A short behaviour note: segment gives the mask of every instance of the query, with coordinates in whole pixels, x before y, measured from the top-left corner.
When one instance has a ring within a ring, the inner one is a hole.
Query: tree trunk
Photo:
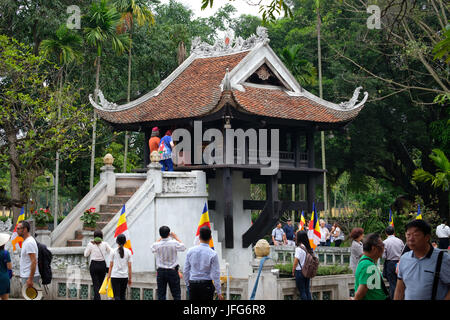
[[[6,132],[8,141],[8,149],[10,160],[10,182],[11,198],[13,201],[13,203],[21,199],[20,187],[19,183],[18,174],[16,166],[19,163],[19,159],[17,149],[17,130],[11,129],[13,128],[8,128]],[[18,207],[13,204],[12,206],[13,216],[13,224],[15,225],[18,217],[20,213],[20,207]]]
[[[319,87],[319,92],[320,98],[323,98],[322,77],[321,51],[321,24],[320,11],[318,6],[317,9],[317,30],[318,52],[318,65]],[[323,187],[324,209],[326,215],[328,211],[328,202],[327,181],[327,177],[324,171],[323,178]],[[321,131],[321,146],[322,166],[322,170],[326,170],[325,147],[325,138],[324,131]]]
[[[128,79],[127,98],[127,103],[129,103],[131,98],[131,72],[132,52],[132,31],[130,31],[130,37],[129,35],[130,40],[130,44],[128,62]],[[128,131],[126,131],[125,134],[125,149],[124,154],[123,173],[125,173],[126,172],[127,164],[128,142]]]
[[[94,181],[94,174],[95,154],[96,132],[96,113],[94,108],[93,121],[92,142],[91,158],[90,175],[90,191],[93,187]],[[98,56],[97,59],[96,83],[95,96],[95,103],[98,103],[99,81],[100,68],[101,58],[102,57]]]
[[[54,205],[53,209],[54,223],[54,228],[55,230],[57,226],[58,208],[59,184],[59,171],[60,159],[60,155],[59,151],[56,152],[55,171],[55,188]],[[61,71],[59,89],[58,113],[58,123],[61,118],[61,108],[62,100],[63,78],[63,68]]]

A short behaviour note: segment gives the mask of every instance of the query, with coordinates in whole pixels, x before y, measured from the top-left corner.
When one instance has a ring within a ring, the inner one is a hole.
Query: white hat
[[[41,300],[43,295],[42,290],[41,288],[37,288],[33,287],[28,288],[26,284],[24,284],[22,288],[22,296],[27,300]],[[34,282],[33,285],[36,285]]]
[[[6,244],[9,240],[10,239],[10,235],[5,233],[0,233],[0,246],[2,246]]]

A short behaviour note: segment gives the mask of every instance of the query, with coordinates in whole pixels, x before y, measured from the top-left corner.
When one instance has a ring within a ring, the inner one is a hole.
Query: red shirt
[[[158,151],[159,141],[160,143],[160,138],[156,136],[152,137],[151,137],[149,141],[150,154],[154,151]]]

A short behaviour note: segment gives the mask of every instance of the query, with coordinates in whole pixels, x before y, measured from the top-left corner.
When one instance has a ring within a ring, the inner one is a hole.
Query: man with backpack
[[[38,261],[39,255],[37,243],[35,239],[30,235],[30,231],[31,227],[28,221],[23,220],[18,223],[17,230],[18,235],[24,239],[20,255],[20,277],[23,285],[25,285],[30,288],[36,285],[40,288],[40,275],[38,267]]]
[[[450,300],[450,258],[447,252],[433,247],[430,242],[432,229],[428,223],[421,219],[417,219],[410,222],[406,225],[406,243],[410,250],[401,256],[398,266],[397,283],[394,295],[394,300]]]

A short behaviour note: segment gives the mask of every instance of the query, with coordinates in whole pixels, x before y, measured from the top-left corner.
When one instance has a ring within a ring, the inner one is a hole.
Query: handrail
[[[66,217],[53,231],[50,236],[52,244],[59,240],[59,239],[65,232],[67,227],[71,225],[75,220],[80,218],[83,213],[89,205],[89,203],[98,198],[100,194],[106,191],[107,185],[106,181],[100,180],[83,198],[71,211]]]
[[[137,210],[139,206],[141,206],[149,201],[153,201],[155,195],[154,191],[150,198],[145,199],[148,194],[154,190],[154,181],[147,179],[138,189],[125,204],[126,208],[127,216],[127,226],[129,227],[133,224],[137,217],[137,216],[132,213],[137,212],[143,212],[143,210]],[[106,241],[111,240],[118,222],[122,209],[120,209],[109,222],[102,230]]]

